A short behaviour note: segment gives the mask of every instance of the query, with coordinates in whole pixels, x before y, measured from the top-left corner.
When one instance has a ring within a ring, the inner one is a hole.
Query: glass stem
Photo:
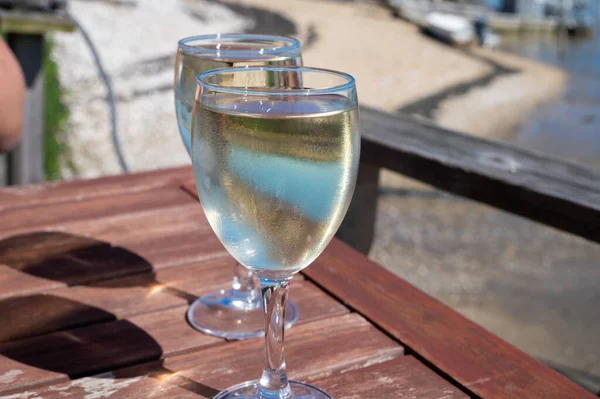
[[[265,314],[265,357],[266,363],[259,384],[257,399],[291,399],[293,396],[286,374],[286,365],[284,351],[284,331],[286,302],[290,280],[275,281],[261,278],[260,285],[262,290],[263,306]]]
[[[232,298],[237,301],[246,302],[250,308],[258,308],[261,304],[260,289],[260,285],[257,278],[254,273],[245,267],[238,263],[237,262],[234,271],[234,277],[233,277],[231,294]]]

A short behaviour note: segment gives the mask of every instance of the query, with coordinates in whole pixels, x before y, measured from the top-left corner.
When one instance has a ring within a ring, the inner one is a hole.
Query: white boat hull
[[[426,21],[424,28],[427,32],[443,41],[458,45],[466,45],[472,43],[475,37],[475,33],[472,25],[468,19],[456,15],[433,12],[427,15],[425,19]]]

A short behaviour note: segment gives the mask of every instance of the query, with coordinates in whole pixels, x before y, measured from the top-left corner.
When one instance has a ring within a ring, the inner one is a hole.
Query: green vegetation
[[[61,155],[65,154],[67,148],[61,138],[64,126],[69,117],[69,113],[68,109],[62,100],[64,93],[59,81],[58,70],[58,66],[51,57],[53,42],[51,38],[47,36],[44,51],[45,79],[45,102],[44,117],[45,123],[43,140],[44,148],[44,165],[45,175],[47,180],[60,180],[61,176],[60,165]]]

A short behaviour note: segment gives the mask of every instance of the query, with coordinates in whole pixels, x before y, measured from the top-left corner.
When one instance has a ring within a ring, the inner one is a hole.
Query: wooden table
[[[189,167],[85,181],[0,189],[0,356],[0,399],[106,398],[208,398],[227,386],[258,377],[263,366],[262,339],[229,342],[196,332],[185,322],[186,307],[196,296],[228,286],[234,262],[214,236],[193,193],[193,184]],[[300,308],[300,320],[285,336],[290,378],[313,382],[340,399],[363,398],[593,398],[591,394],[374,263],[338,240],[333,241],[322,256],[293,281],[291,295]]]

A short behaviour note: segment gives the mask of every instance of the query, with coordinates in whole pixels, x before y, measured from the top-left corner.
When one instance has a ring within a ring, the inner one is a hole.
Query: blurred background
[[[43,40],[43,172],[46,180],[89,178],[124,172],[115,150],[115,140],[120,144],[122,155],[132,172],[191,163],[178,134],[173,102],[173,71],[177,42],[181,37],[220,32],[252,32],[294,36],[302,39],[304,64],[341,70],[355,75],[361,104],[392,113],[401,113],[459,131],[509,143],[596,168],[600,163],[600,0],[395,0],[365,1],[283,0],[57,0],[51,7],[67,11],[74,20],[51,31]],[[381,175],[376,234],[370,257],[420,288],[593,392],[600,392],[600,248],[590,242],[462,198],[452,196],[385,170]],[[0,154],[0,185],[5,184],[5,154]],[[112,129],[111,97],[117,111],[116,130]],[[0,0],[0,9],[13,10],[15,1]],[[0,13],[0,29],[8,32],[7,15]],[[108,77],[114,94],[109,95],[105,82]],[[75,26],[75,21],[87,32],[88,38]],[[106,76],[98,74],[98,59]],[[92,41],[97,57],[89,48]]]

